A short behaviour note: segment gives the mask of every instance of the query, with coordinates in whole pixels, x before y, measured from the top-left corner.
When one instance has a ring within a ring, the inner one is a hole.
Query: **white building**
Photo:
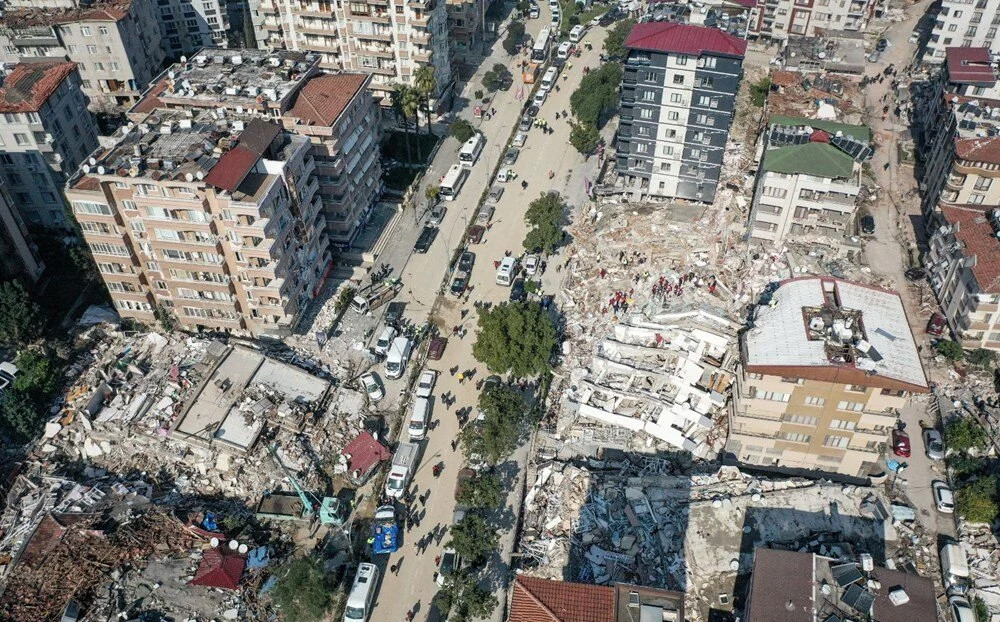
[[[864,31],[879,7],[883,4],[883,0],[763,0],[751,6],[748,32],[750,37],[764,37],[776,40],[785,40],[792,36],[815,36],[834,31]]]
[[[1000,52],[1000,39],[997,35],[1000,24],[1000,0],[943,0],[932,30],[923,58],[925,62],[941,63],[945,60],[947,47],[986,47],[995,53]]]
[[[226,2],[218,0],[157,0],[160,24],[163,32],[163,47],[168,58],[177,59],[183,55],[189,55],[204,47],[227,47],[229,23]]]

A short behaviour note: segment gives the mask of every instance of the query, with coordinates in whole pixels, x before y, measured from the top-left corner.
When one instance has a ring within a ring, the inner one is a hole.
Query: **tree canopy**
[[[956,494],[956,508],[960,516],[970,522],[991,524],[995,521],[1000,510],[997,503],[997,479],[995,475],[991,475],[979,479],[959,489]]]
[[[496,609],[499,603],[496,597],[479,586],[474,576],[464,571],[457,571],[447,576],[444,585],[435,598],[435,603],[449,622],[468,622],[472,620],[485,618]]]
[[[607,34],[604,43],[604,50],[607,55],[613,59],[624,59],[626,55],[625,41],[636,23],[636,19],[626,19],[617,23]]]
[[[475,134],[475,130],[469,122],[463,119],[460,119],[453,122],[451,126],[450,132],[461,144],[468,140]]]
[[[958,452],[964,453],[972,449],[983,450],[987,448],[989,439],[984,429],[971,417],[954,417],[945,423],[944,434],[947,447]]]
[[[461,439],[466,455],[477,454],[485,461],[491,464],[497,464],[511,454],[517,446],[526,414],[526,406],[519,394],[509,387],[501,386],[480,394],[478,406],[483,416],[472,425],[466,427],[462,432]],[[474,494],[485,495],[489,491],[478,491]]]
[[[493,473],[489,473],[463,481],[457,499],[462,504],[470,507],[495,509],[504,503],[504,490],[499,476]]]
[[[332,589],[318,561],[307,557],[295,560],[284,567],[271,594],[276,605],[280,610],[284,619],[290,622],[313,622],[324,618],[331,604]]]
[[[510,71],[506,66],[500,63],[496,63],[493,67],[484,74],[482,81],[483,86],[490,91],[495,91],[501,88],[506,80],[510,80]]]
[[[502,44],[504,49],[508,55],[514,55],[523,38],[525,31],[525,27],[522,21],[512,21],[508,27],[507,34]]]
[[[566,207],[559,193],[552,191],[543,194],[530,203],[525,215],[525,220],[531,227],[528,231],[523,242],[524,248],[530,252],[543,251],[549,253],[553,253],[563,239],[563,231],[562,226]]]
[[[582,154],[589,155],[596,149],[600,139],[600,134],[596,127],[587,123],[571,123],[570,143]]]
[[[45,320],[42,310],[31,298],[20,282],[15,280],[10,280],[0,284],[0,342],[12,347],[22,347],[32,342],[40,336]]]
[[[446,546],[453,548],[470,566],[475,567],[484,562],[489,554],[495,550],[498,540],[497,530],[487,522],[483,516],[475,512],[468,512],[463,518],[450,529],[451,540]]]
[[[571,110],[576,117],[581,123],[588,124],[596,128],[600,126],[602,116],[614,110],[618,104],[619,88],[622,78],[622,66],[618,63],[610,62],[602,65],[599,69],[591,71],[582,78],[580,85],[571,96],[570,102]]]
[[[556,330],[550,317],[536,302],[522,301],[522,302],[502,304],[491,309],[479,312],[477,341],[473,346],[473,354],[477,360],[486,364],[489,369],[495,373],[511,372],[515,377],[534,376],[548,371],[550,357],[556,345]]]

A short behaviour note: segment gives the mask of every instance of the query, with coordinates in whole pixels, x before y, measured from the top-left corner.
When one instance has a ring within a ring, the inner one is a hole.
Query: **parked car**
[[[536,117],[539,112],[539,107],[536,105],[529,102],[529,104],[526,109],[527,114],[532,117]]]
[[[904,274],[905,278],[910,281],[914,282],[922,280],[926,278],[927,274],[925,269],[920,267],[913,267],[906,270]]]
[[[370,400],[376,402],[384,398],[385,394],[384,388],[381,382],[378,378],[376,374],[369,372],[360,376],[360,381]]]
[[[406,303],[401,301],[396,301],[388,304],[385,317],[386,324],[393,325],[402,319],[405,309]]]
[[[504,192],[504,187],[499,185],[493,185],[490,189],[487,200],[495,203],[499,201]]]
[[[376,341],[374,348],[376,353],[383,356],[386,355],[393,341],[398,335],[398,334],[395,328],[391,326],[387,326],[380,335]]]
[[[447,338],[438,336],[431,339],[428,348],[428,360],[440,360],[442,357],[447,344]]]
[[[949,597],[948,601],[952,622],[977,622],[974,611],[970,603],[964,596],[954,595]]]
[[[535,94],[532,100],[533,104],[540,107],[542,105],[543,105],[547,97],[547,91],[539,89]]]
[[[465,291],[468,285],[469,277],[468,271],[460,270],[455,271],[450,287],[451,293],[457,296],[461,296]]]
[[[468,239],[471,244],[478,244],[481,242],[486,230],[484,226],[480,225],[472,225],[468,230]]]
[[[424,253],[428,252],[428,251],[436,237],[438,229],[435,227],[429,226],[425,226],[422,231],[415,244],[414,248],[415,252]]]
[[[6,360],[5,362],[0,363],[0,395],[2,395],[13,383],[19,374],[19,370],[15,364]]]
[[[860,228],[862,233],[865,234],[870,235],[875,233],[875,221],[872,215],[864,215],[860,220]]]
[[[441,553],[436,575],[436,582],[439,586],[443,587],[448,576],[461,569],[461,558],[453,548],[447,548]],[[535,10],[537,14],[537,8]]]
[[[903,457],[910,457],[911,453],[910,437],[903,431],[898,429],[894,429],[891,436],[893,452],[896,456]]]
[[[515,136],[512,142],[514,146],[519,148],[524,146],[526,142],[527,138],[527,132],[518,132]]]
[[[538,270],[539,264],[540,263],[539,256],[535,254],[525,256],[524,263],[525,273],[529,276],[535,275]]]
[[[925,447],[925,452],[928,458],[935,460],[942,460],[945,456],[945,449],[942,436],[940,432],[933,428],[928,428],[923,431],[923,439]]]
[[[509,90],[513,83],[513,78],[512,74],[508,72],[504,72],[503,74],[497,76],[498,86],[499,90],[504,91]]]
[[[875,47],[876,51],[880,52],[884,52],[887,48],[889,43],[887,39],[883,37],[878,40]]]
[[[532,128],[533,124],[533,120],[529,115],[524,115],[521,119],[518,128],[519,131],[523,132],[527,132]]]
[[[416,395],[419,397],[430,397],[433,393],[438,373],[434,370],[427,369],[422,373],[418,381]]]
[[[947,324],[946,320],[942,314],[935,312],[930,317],[925,330],[930,335],[938,337],[942,336],[946,328]]]
[[[443,205],[438,204],[430,212],[428,219],[429,224],[436,227],[441,225],[448,209]]]
[[[469,251],[465,251],[459,256],[458,265],[458,269],[464,271],[471,272],[475,262],[475,253]]]
[[[517,278],[512,282],[509,296],[509,300],[513,302],[519,302],[525,300],[527,295],[525,287],[525,282],[523,278]]]
[[[932,484],[933,497],[938,511],[949,514],[954,513],[955,505],[955,498],[952,489],[944,482],[936,479]]]
[[[476,224],[484,226],[491,222],[494,214],[495,214],[495,206],[487,204],[482,207],[479,211],[476,218]]]
[[[505,154],[503,162],[504,164],[509,166],[514,164],[516,162],[519,155],[519,150],[516,148],[509,148]]]
[[[505,183],[511,181],[515,178],[515,174],[513,170],[509,168],[502,168],[498,173],[496,180],[501,183]]]

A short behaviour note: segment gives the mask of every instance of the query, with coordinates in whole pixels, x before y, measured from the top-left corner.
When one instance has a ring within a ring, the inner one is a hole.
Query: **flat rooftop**
[[[123,19],[129,14],[132,4],[131,0],[97,0],[84,6],[79,6],[71,8],[33,8],[6,10],[0,18],[0,25],[14,29],[32,27],[50,27],[54,25],[76,22],[116,22]]]
[[[58,88],[76,69],[76,64],[72,62],[33,62],[16,64],[7,76],[0,76],[0,113],[15,113],[38,112],[49,98]]]
[[[744,363],[747,371],[841,383],[910,391],[926,392],[927,382],[900,297],[894,292],[831,278],[806,277],[782,282],[770,299],[757,307],[751,327],[743,336]]]

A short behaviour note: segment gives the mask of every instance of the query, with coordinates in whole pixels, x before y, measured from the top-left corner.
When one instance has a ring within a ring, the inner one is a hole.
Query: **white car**
[[[976,617],[973,608],[966,598],[958,595],[954,595],[949,597],[948,601],[951,614],[952,622],[976,622]]]
[[[362,375],[359,379],[370,400],[376,402],[382,399],[385,395],[385,391],[383,385],[374,373],[369,372]]]
[[[546,99],[547,95],[547,91],[539,89],[534,96],[532,101],[533,105],[539,106],[543,105]]]
[[[435,370],[425,370],[421,375],[418,382],[416,394],[419,397],[427,398],[431,396],[436,383],[437,373]]]
[[[955,507],[955,500],[954,493],[946,483],[939,480],[932,481],[932,489],[935,502],[938,511],[949,514],[954,513]]]
[[[923,433],[923,438],[925,446],[925,452],[928,458],[935,460],[943,460],[945,456],[945,450],[942,436],[940,432],[933,428],[926,428]]]
[[[531,276],[535,275],[538,270],[540,261],[538,255],[533,254],[531,255],[527,255],[524,260],[524,268],[527,275]]]
[[[12,385],[19,374],[19,370],[15,364],[7,361],[0,363],[0,396]]]
[[[518,132],[513,139],[512,144],[516,147],[523,147],[526,142],[527,138],[527,132]]]
[[[397,332],[395,328],[391,326],[387,326],[380,335],[376,342],[374,349],[378,355],[385,356],[390,348],[393,341],[397,336]]]
[[[505,183],[514,179],[515,175],[514,171],[509,168],[505,168],[500,170],[497,176],[497,181],[501,183]]]

